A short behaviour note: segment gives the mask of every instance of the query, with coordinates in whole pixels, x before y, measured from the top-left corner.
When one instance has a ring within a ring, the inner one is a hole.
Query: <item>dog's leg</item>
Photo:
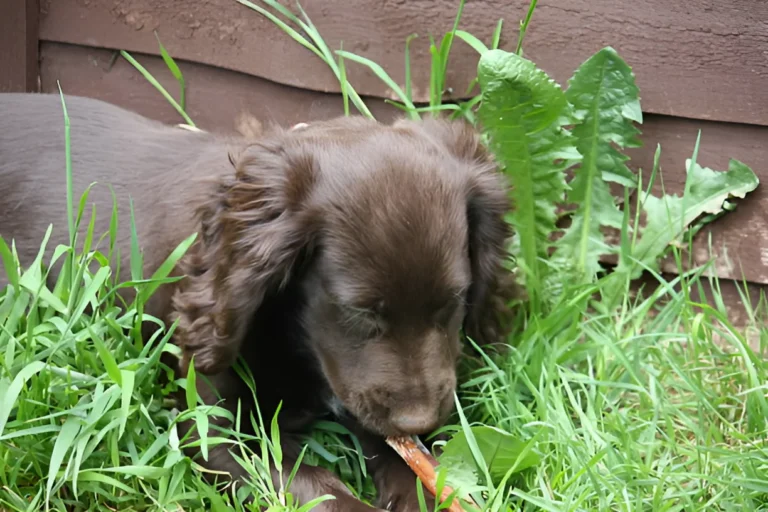
[[[379,510],[356,499],[336,475],[323,468],[301,464],[285,492],[291,493],[300,504],[304,504],[324,495],[332,495],[335,499],[325,501],[314,507],[312,512],[375,512]],[[206,405],[218,404],[236,415],[238,398],[240,398],[243,427],[250,425],[250,413],[253,409],[253,401],[247,388],[233,370],[231,369],[214,376],[209,376],[210,386],[202,376],[197,377],[197,390]],[[195,457],[199,464],[208,470],[204,475],[207,481],[212,484],[217,480],[221,482],[247,481],[249,477],[248,473],[233,456],[230,450],[237,452],[238,448],[230,443],[216,445],[209,450],[208,461],[203,460],[197,448],[188,448],[189,455]],[[281,445],[283,453],[283,470],[282,479],[275,468],[272,469],[272,481],[277,490],[286,484],[301,450],[301,445],[298,439],[287,433],[281,432]],[[220,417],[209,418],[210,426],[208,432],[208,437],[223,437],[223,433],[215,428],[232,428],[228,419]],[[200,440],[194,420],[188,420],[179,423],[180,435],[185,436],[188,432],[187,442]]]
[[[245,412],[243,418],[248,418],[248,412],[252,409],[253,401],[249,394],[242,392],[245,387],[235,373],[233,368],[212,376],[196,375],[196,390],[205,405],[217,405],[227,410],[234,416],[237,412],[238,400],[241,400],[241,410]],[[220,482],[229,482],[247,478],[247,472],[231,454],[230,450],[238,451],[237,445],[228,443],[222,443],[211,447],[208,452],[208,460],[203,459],[199,447],[190,447],[185,449],[188,456],[193,457],[198,464],[208,470],[202,475],[211,484],[218,480]],[[185,439],[185,443],[192,443],[200,440],[200,436],[194,419],[189,419],[178,423],[180,437]],[[220,429],[230,429],[234,426],[226,417],[208,417],[209,423],[207,437],[227,437]],[[183,390],[179,390],[177,399],[182,405],[185,399]]]
[[[335,499],[327,499],[311,509],[314,512],[370,512],[383,511],[368,505],[355,498],[349,490],[336,475],[324,468],[301,464],[289,486],[286,492],[291,493],[301,506],[321,496],[330,495]],[[294,457],[291,462],[284,461],[283,482],[286,482],[293,466]],[[278,482],[276,471],[273,470],[273,481]]]

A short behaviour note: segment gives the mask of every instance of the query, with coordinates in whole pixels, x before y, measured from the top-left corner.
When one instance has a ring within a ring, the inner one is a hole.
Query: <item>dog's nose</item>
[[[439,427],[439,418],[436,410],[425,407],[415,410],[403,411],[399,412],[392,416],[391,421],[392,425],[403,434],[408,435],[419,435],[427,433]]]

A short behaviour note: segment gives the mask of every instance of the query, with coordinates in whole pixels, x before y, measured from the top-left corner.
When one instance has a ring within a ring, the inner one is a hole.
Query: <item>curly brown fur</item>
[[[257,139],[233,138],[163,126],[102,102],[70,97],[67,103],[72,124],[76,198],[94,179],[115,185],[121,219],[125,219],[129,195],[133,197],[147,276],[153,272],[180,241],[196,230],[199,237],[174,273],[186,278],[159,288],[146,312],[167,322],[179,320],[174,340],[184,352],[178,374],[185,375],[190,361],[214,383],[212,388],[198,380],[199,393],[209,405],[224,397],[223,406],[234,412],[241,400],[246,425],[254,404],[231,364],[239,355],[254,376],[261,415],[270,419],[278,406],[288,468],[300,451],[302,434],[317,418],[330,417],[344,422],[361,437],[382,499],[402,512],[416,508],[413,474],[381,441],[385,435],[425,434],[440,426],[452,411],[457,363],[462,351],[462,329],[479,344],[503,340],[504,324],[498,313],[508,289],[502,264],[509,232],[503,216],[509,208],[507,186],[470,125],[442,120],[398,121],[388,126],[358,117],[312,123],[298,130],[271,129]],[[10,198],[0,206],[0,235],[15,240],[23,261],[29,264],[49,222],[58,222],[52,243],[67,243],[63,192],[63,131],[56,127],[62,113],[56,96],[0,94],[0,195]],[[348,494],[339,480],[329,473],[303,465],[290,490],[303,502],[328,491],[339,499],[316,510],[371,510]],[[246,475],[224,445],[218,445],[203,466],[229,473],[232,482]],[[119,240],[123,278],[129,278],[130,232],[126,222],[121,222]],[[109,191],[90,195],[100,212],[110,212]],[[107,232],[109,215],[97,215],[96,232]],[[30,195],[42,192],[50,201],[27,201]]]

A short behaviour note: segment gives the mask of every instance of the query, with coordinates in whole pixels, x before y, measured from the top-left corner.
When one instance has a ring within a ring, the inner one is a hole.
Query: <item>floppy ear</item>
[[[182,368],[185,373],[193,355],[196,370],[212,375],[229,367],[237,357],[250,322],[267,295],[286,285],[303,252],[311,245],[316,217],[308,213],[305,202],[313,187],[317,170],[308,148],[290,142],[279,134],[249,146],[237,157],[229,156],[235,172],[221,179],[208,201],[197,210],[200,223],[200,237],[182,269],[187,276],[172,301],[179,323],[175,332],[176,341],[183,350]]]
[[[477,343],[501,342],[505,333],[504,316],[508,314],[505,304],[519,292],[511,272],[502,265],[507,255],[507,241],[512,232],[504,217],[511,207],[506,179],[499,171],[490,153],[481,142],[478,132],[468,122],[426,119],[421,123],[424,130],[436,140],[445,145],[452,154],[465,164],[468,232],[468,247],[472,276],[472,283],[467,295],[467,313],[464,325],[465,333]]]

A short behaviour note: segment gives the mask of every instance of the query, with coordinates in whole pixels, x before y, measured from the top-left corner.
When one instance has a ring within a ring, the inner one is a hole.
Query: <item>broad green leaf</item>
[[[647,219],[647,223],[636,245],[632,251],[632,258],[621,259],[615,272],[629,274],[632,279],[639,278],[645,267],[655,270],[658,266],[658,258],[662,256],[667,247],[677,238],[702,214],[716,214],[722,212],[724,204],[729,198],[743,198],[759,185],[759,180],[750,167],[734,159],[730,160],[728,172],[719,172],[699,165],[688,159],[686,162],[687,172],[684,196],[666,195],[661,198],[647,194],[642,203]]]
[[[535,451],[527,450],[529,443],[521,440],[502,430],[492,426],[481,425],[471,427],[471,431],[475,441],[476,449],[479,449],[488,467],[488,472],[496,485],[514,467],[513,474],[537,465],[540,461],[540,457]],[[470,444],[464,431],[460,431],[450,440],[445,444],[444,449],[439,458],[441,466],[464,468],[473,461],[473,448]]]
[[[483,479],[483,483],[490,486],[492,482],[492,477],[489,471],[487,462],[478,444],[473,431],[469,424],[468,420],[461,406],[458,395],[454,394],[454,401],[462,429],[462,434],[464,441],[463,446],[467,447],[463,452],[464,456],[463,460],[466,462],[472,461],[479,472]]]
[[[475,464],[468,460],[456,457],[450,457],[444,460],[441,457],[439,466],[437,469],[439,479],[443,479],[445,484],[450,485],[456,492],[459,497],[466,499],[474,493],[480,493],[488,488],[480,482]]]
[[[639,130],[632,124],[643,122],[637,88],[631,69],[611,47],[600,51],[581,65],[572,78],[565,94],[573,109],[574,125],[572,132],[576,138],[577,147],[583,158],[576,170],[567,195],[567,202],[578,206],[571,224],[557,244],[556,260],[573,266],[579,282],[590,282],[600,269],[599,256],[615,251],[605,243],[601,228],[606,226],[621,230],[623,217],[609,188],[609,180],[630,187],[636,186],[636,177],[625,163],[629,158],[616,148],[637,147],[642,145],[637,137]]]
[[[482,55],[479,62],[478,77],[482,95],[479,117],[488,138],[490,148],[512,181],[511,195],[514,203],[509,219],[517,232],[520,253],[518,261],[524,273],[526,287],[532,303],[537,304],[535,298],[541,295],[541,283],[547,270],[543,261],[548,257],[549,237],[555,231],[556,207],[564,198],[566,187],[564,170],[580,160],[573,136],[562,128],[567,122],[569,108],[565,95],[558,84],[532,62],[515,54],[499,50],[489,50]]]

